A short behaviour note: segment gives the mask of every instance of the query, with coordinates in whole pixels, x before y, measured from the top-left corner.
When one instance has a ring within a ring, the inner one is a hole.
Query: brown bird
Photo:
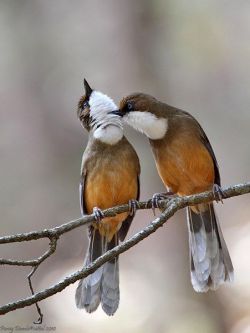
[[[215,155],[210,143],[203,129],[195,118],[186,112],[161,102],[153,97],[142,93],[135,93],[121,100],[119,110],[114,110],[113,114],[120,115],[130,125],[147,136],[151,145],[158,172],[164,184],[170,192],[183,196],[214,189],[218,196],[221,195],[219,170]],[[189,207],[187,216],[188,222],[190,255],[191,275],[191,281],[194,289],[199,292],[205,292],[210,289],[214,290],[225,281],[231,281],[233,277],[233,267],[222,232],[214,211],[213,202],[206,204],[201,204]],[[161,195],[157,195],[152,198],[157,202]]]
[[[123,128],[121,118],[110,113],[116,106],[111,98],[100,92],[92,89],[84,79],[85,93],[79,101],[77,114],[82,124],[89,132],[89,140],[82,159],[80,190],[80,203],[82,215],[95,213],[97,222],[92,224],[89,228],[89,245],[85,259],[85,266],[87,266],[106,251],[114,247],[125,238],[135,214],[135,200],[139,200],[140,187],[139,182],[140,166],[138,157],[134,149],[123,134]],[[119,274],[118,257],[106,263],[89,276],[79,282],[75,297],[77,308],[83,308],[90,313],[96,310],[100,303],[106,314],[113,315],[119,306]],[[120,214],[114,217],[104,218],[101,210],[130,202],[132,212]]]

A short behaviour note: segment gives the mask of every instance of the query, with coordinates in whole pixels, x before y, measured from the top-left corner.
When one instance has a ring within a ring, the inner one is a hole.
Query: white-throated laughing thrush
[[[133,202],[139,199],[140,187],[139,182],[140,166],[138,157],[133,147],[123,134],[123,125],[120,117],[110,113],[116,106],[111,98],[104,94],[91,88],[84,79],[85,95],[79,100],[77,115],[82,124],[89,132],[89,140],[82,158],[80,192],[80,204],[82,214],[95,214],[97,221],[88,228],[89,244],[85,260],[85,267],[106,252],[114,247],[125,238],[134,216]],[[89,276],[79,282],[75,297],[77,308],[83,308],[90,313],[96,310],[100,303],[106,314],[113,315],[119,306],[119,268],[118,257],[106,263]],[[101,210],[127,203],[132,202],[131,212],[122,213],[112,217],[103,218]]]
[[[141,93],[134,93],[121,100],[119,110],[114,110],[113,114],[120,115],[128,124],[148,137],[153,153],[158,172],[166,188],[172,192],[181,196],[194,194],[213,189],[220,196],[220,177],[219,170],[215,155],[210,143],[204,131],[198,122],[193,116],[186,112],[161,102],[152,96]],[[194,289],[199,292],[205,292],[210,289],[215,290],[225,281],[233,281],[233,267],[225,241],[218,221],[215,214],[213,202],[188,207],[187,214],[189,237],[191,276],[191,281]]]

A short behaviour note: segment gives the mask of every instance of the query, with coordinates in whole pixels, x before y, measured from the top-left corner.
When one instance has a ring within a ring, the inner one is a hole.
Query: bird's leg
[[[217,184],[214,184],[212,189],[215,199],[217,203],[219,202],[223,203],[224,194],[221,187]]]
[[[101,209],[97,207],[94,207],[93,209],[93,213],[95,218],[98,223],[102,222],[101,221],[104,217],[104,215]]]
[[[171,191],[167,191],[169,192],[159,193],[155,193],[152,197],[151,202],[152,200],[152,208],[154,216],[155,214],[155,210],[156,208],[160,208],[159,205],[159,201],[169,199],[174,196],[177,195]]]
[[[138,201],[134,199],[131,199],[131,201],[130,199],[128,203],[129,207],[129,214],[130,216],[134,216],[138,207]]]

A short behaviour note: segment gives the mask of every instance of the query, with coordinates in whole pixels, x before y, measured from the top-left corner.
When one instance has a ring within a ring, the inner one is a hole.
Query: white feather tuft
[[[90,111],[90,115],[92,119],[91,125],[94,133],[94,137],[100,140],[105,143],[113,145],[119,141],[123,136],[123,128],[121,119],[118,115],[110,114],[111,111],[117,110],[117,107],[113,100],[108,96],[98,91],[93,91],[90,97],[89,101]]]

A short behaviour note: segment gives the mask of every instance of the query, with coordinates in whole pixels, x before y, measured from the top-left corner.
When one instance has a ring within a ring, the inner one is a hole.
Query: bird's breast
[[[167,187],[171,188],[172,191],[181,195],[187,195],[201,192],[210,189],[214,182],[214,167],[213,160],[207,149],[201,141],[191,135],[177,135],[169,139],[166,136],[163,140],[151,141],[152,146],[158,172],[164,183]]]
[[[115,151],[110,151],[108,155],[102,154],[100,156],[96,156],[88,167],[85,186],[85,202],[88,213],[91,213],[94,207],[98,207],[103,210],[117,205],[126,204],[131,199],[136,199],[138,191],[137,174],[136,162],[132,158],[128,159],[122,154],[117,155]],[[126,212],[113,217],[103,219],[98,228],[101,234],[108,235],[108,238],[112,238],[115,232],[120,228],[121,224],[127,217],[129,213]]]

